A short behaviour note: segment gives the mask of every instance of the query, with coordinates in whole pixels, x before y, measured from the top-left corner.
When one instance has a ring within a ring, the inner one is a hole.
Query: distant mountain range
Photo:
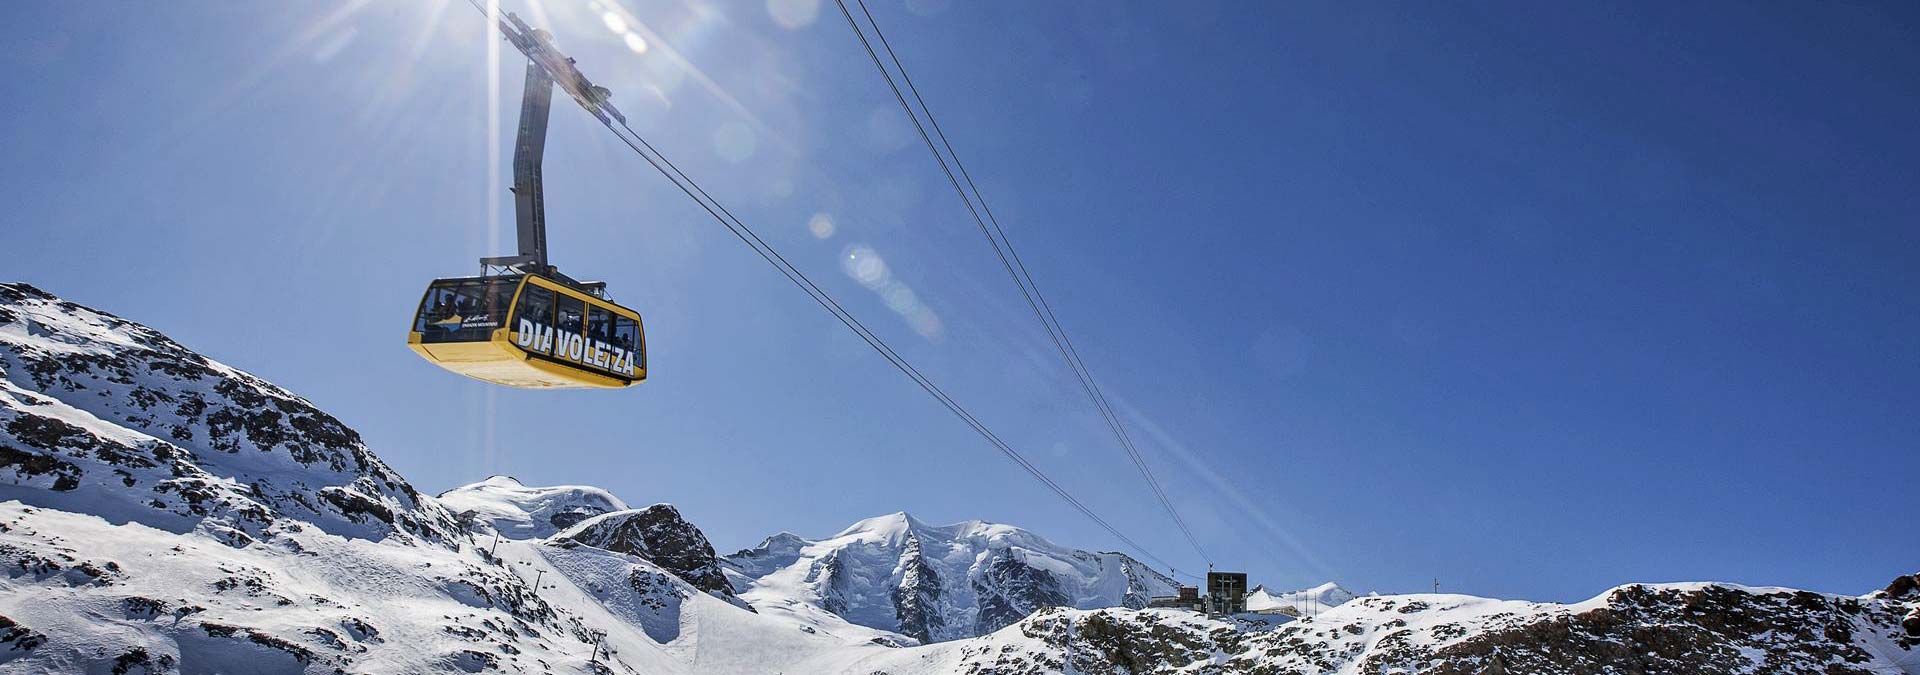
[[[840,673],[863,675],[1003,674],[1560,673],[1920,673],[1920,575],[1897,576],[1889,586],[1857,597],[1713,583],[1625,585],[1571,606],[1435,594],[1354,597],[1335,585],[1290,592],[1258,588],[1249,600],[1262,608],[1306,608],[1307,618],[1245,617],[1218,620],[1170,609],[1138,609],[1149,596],[1172,592],[1173,582],[1124,555],[1073,550],[1012,526],[974,522],[932,527],[902,513],[863,520],[829,538],[784,534],[725,557],[671,504],[634,508],[605,490],[586,486],[534,487],[500,476],[434,496],[422,494],[378,458],[351,428],[289,391],[193,352],[149,328],[20,284],[0,284],[0,612],[0,673],[548,673],[655,674]]]
[[[1060,546],[1017,527],[974,521],[936,527],[920,522],[904,512],[863,520],[827,539],[813,540],[786,533],[767,538],[759,547],[734,553],[724,560],[728,575],[749,603],[802,617],[830,614],[850,623],[897,634],[924,643],[979,636],[999,630],[1044,607],[1102,608],[1111,607],[1143,608],[1152,596],[1175,594],[1178,583],[1121,553],[1093,553]]]

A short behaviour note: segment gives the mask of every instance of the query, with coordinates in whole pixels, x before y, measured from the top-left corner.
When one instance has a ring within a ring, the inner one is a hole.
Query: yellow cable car
[[[542,165],[552,90],[556,84],[599,120],[626,120],[609,102],[610,92],[589,82],[551,42],[550,36],[510,13],[498,23],[503,35],[529,57],[514,159],[514,186],[519,255],[481,258],[482,276],[437,279],[431,282],[421,301],[408,337],[408,347],[429,361],[447,370],[485,381],[520,388],[625,388],[645,381],[647,360],[640,314],[607,299],[604,283],[575,281],[549,263],[544,212]]]
[[[410,348],[427,360],[452,372],[503,385],[522,388],[625,388],[646,379],[646,353],[641,315],[594,293],[531,273],[440,279],[433,281],[424,295],[407,342]]]

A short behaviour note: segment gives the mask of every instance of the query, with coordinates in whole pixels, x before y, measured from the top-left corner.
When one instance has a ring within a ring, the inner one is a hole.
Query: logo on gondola
[[[486,328],[497,327],[497,323],[490,320],[490,315],[467,316],[456,314],[443,319],[429,322],[428,325],[451,331],[456,330],[476,328]]]
[[[515,337],[515,344],[524,349],[630,377],[637,375],[636,353],[601,340],[589,339],[578,333],[557,333],[553,327],[524,318],[519,321]]]

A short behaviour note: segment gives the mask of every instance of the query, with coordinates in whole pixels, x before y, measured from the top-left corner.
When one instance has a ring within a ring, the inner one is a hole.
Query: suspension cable
[[[1058,318],[959,157],[905,68],[863,0],[856,0],[879,41],[934,131],[931,136],[893,78],[843,0],[834,0],[901,107],[906,112],[951,185],[962,200],[982,235],[987,239],[1008,275],[1015,281],[1034,316],[1043,324],[1054,347],[1076,376],[1082,388],[1164,509],[1199,556],[1211,565],[1212,561],[1173,504],[1065,331]],[[931,137],[936,136],[953,160],[951,168]]]
[[[1100,516],[993,431],[897,352],[893,348],[723,205],[623,120],[600,118],[600,122],[628,147],[729,231],[869,346],[1017,465],[1094,523],[1147,559],[1171,569],[1172,565],[1138,543]],[[494,24],[498,20],[475,0],[468,1]]]

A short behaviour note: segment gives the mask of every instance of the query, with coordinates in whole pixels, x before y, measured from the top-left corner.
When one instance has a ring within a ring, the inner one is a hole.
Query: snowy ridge
[[[1247,596],[1247,609],[1254,612],[1279,611],[1294,616],[1310,616],[1333,608],[1356,598],[1354,594],[1332,582],[1329,582],[1313,588],[1293,591],[1274,591],[1258,585]]]
[[[735,591],[722,571],[714,549],[701,531],[683,519],[676,508],[668,504],[656,504],[644,509],[623,510],[600,515],[581,522],[551,538],[560,544],[581,544],[645,559],[670,571],[677,577],[698,588],[719,597],[731,600]],[[745,603],[735,602],[742,607],[748,607]]]
[[[589,486],[527,487],[511,476],[493,476],[483,481],[446,491],[435,498],[441,505],[464,518],[483,523],[501,536],[514,539],[544,539],[594,516],[629,509],[626,504],[605,490]]]
[[[828,614],[852,624],[929,643],[984,635],[1010,624],[1043,607],[1144,607],[1151,596],[1175,593],[1176,583],[1121,553],[1089,553],[1061,546],[1014,526],[974,521],[932,527],[903,512],[861,520],[832,537],[812,541],[786,532],[768,538],[761,546],[726,557],[728,573],[743,598],[764,611],[790,613],[800,620],[824,622]]]
[[[301,398],[256,377],[197,355],[149,328],[68,302],[21,283],[0,286],[0,453],[14,480],[0,485],[0,498],[137,522],[176,533],[202,527],[237,545],[270,533],[276,525],[297,521],[342,536],[375,539],[396,535],[446,545],[461,536],[452,516],[425,498],[364,447],[357,433]]]
[[[1712,583],[1626,585],[1577,604],[1536,603],[1439,594],[1362,597],[1320,615],[1276,626],[1214,620],[1178,610],[1045,610],[984,638],[933,645],[935,652],[916,659],[912,649],[862,663],[888,673],[956,672],[1009,674],[1072,673],[1114,675],[1144,672],[1266,675],[1282,673],[1310,673],[1331,675],[1538,673],[1876,674],[1920,672],[1920,574],[1897,578],[1886,590],[1858,597]]]
[[[1010,526],[971,521],[933,528],[902,513],[867,520],[825,540],[777,534],[758,547],[719,560],[704,535],[669,504],[633,509],[603,490],[582,486],[530,487],[500,476],[432,498],[420,495],[361,444],[354,432],[292,393],[193,353],[146,327],[60,300],[26,285],[0,286],[0,673],[608,673],[660,675],[792,673],[917,675],[1365,673],[1735,673],[1920,674],[1920,575],[1901,576],[1883,590],[1856,597],[1714,583],[1626,585],[1572,606],[1445,595],[1367,596],[1299,621],[1215,620],[1178,610],[1070,609],[1100,603],[1126,606],[1173,584],[1121,554],[1077,552]],[[1273,601],[1338,598],[1336,586],[1265,595]]]

